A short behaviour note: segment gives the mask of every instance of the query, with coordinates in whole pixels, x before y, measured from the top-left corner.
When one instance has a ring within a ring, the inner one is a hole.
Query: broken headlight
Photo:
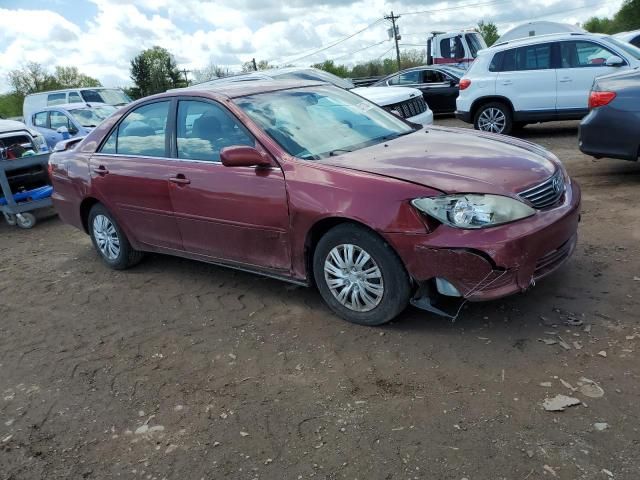
[[[502,224],[528,217],[534,214],[535,210],[524,203],[510,197],[485,194],[457,194],[434,197],[419,198],[412,201],[412,205],[420,211],[452,227],[467,229],[478,229]]]

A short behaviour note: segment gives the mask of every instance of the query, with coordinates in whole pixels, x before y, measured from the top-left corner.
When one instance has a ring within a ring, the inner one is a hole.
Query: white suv
[[[595,77],[608,74],[621,69],[627,69],[640,66],[640,50],[632,45],[607,35],[583,33],[562,33],[531,37],[505,42],[481,51],[471,67],[460,82],[460,91],[456,104],[456,116],[480,130],[496,133],[508,134],[516,127],[522,127],[528,123],[561,120],[579,119],[588,113],[588,96]]]

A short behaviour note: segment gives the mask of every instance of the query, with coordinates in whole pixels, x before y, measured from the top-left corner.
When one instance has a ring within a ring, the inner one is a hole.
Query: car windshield
[[[636,47],[629,43],[620,40],[613,37],[608,37],[608,41],[615,45],[629,55],[638,60],[640,60],[640,48]]]
[[[316,160],[356,150],[413,132],[414,129],[390,113],[362,98],[347,91],[331,86],[321,86],[279,91],[238,98],[234,101],[289,154],[307,160]]]
[[[81,93],[85,102],[96,102],[105,103],[109,105],[114,105],[118,106],[127,104],[131,102],[131,100],[125,93],[118,89],[100,89],[96,90],[82,90]]]
[[[465,36],[469,47],[472,58],[477,58],[477,52],[482,49],[486,47],[481,43],[480,39],[480,35],[477,33],[467,33]]]
[[[70,113],[79,124],[84,127],[95,127],[112,114],[116,110],[114,107],[106,106],[101,107],[83,108],[71,110]]]

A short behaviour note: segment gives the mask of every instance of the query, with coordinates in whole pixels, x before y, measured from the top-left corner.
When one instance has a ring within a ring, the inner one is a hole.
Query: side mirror
[[[222,149],[220,153],[222,164],[227,167],[264,167],[271,166],[272,162],[263,154],[253,147],[247,146],[230,146]]]
[[[608,57],[605,62],[605,66],[618,67],[623,66],[626,62],[621,58],[618,56],[614,55],[609,57]]]
[[[69,131],[67,127],[63,126],[57,128],[56,132],[63,135],[65,134],[69,134]]]

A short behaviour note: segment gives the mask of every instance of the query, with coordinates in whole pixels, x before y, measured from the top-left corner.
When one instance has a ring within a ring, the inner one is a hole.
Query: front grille
[[[403,118],[410,118],[425,112],[427,109],[427,105],[423,97],[420,96],[398,103],[390,105],[384,106],[386,110],[392,113],[396,113]]]
[[[519,193],[520,197],[528,201],[537,209],[543,209],[555,205],[563,195],[565,191],[565,186],[564,177],[561,170],[558,170],[553,176],[536,186]]]

